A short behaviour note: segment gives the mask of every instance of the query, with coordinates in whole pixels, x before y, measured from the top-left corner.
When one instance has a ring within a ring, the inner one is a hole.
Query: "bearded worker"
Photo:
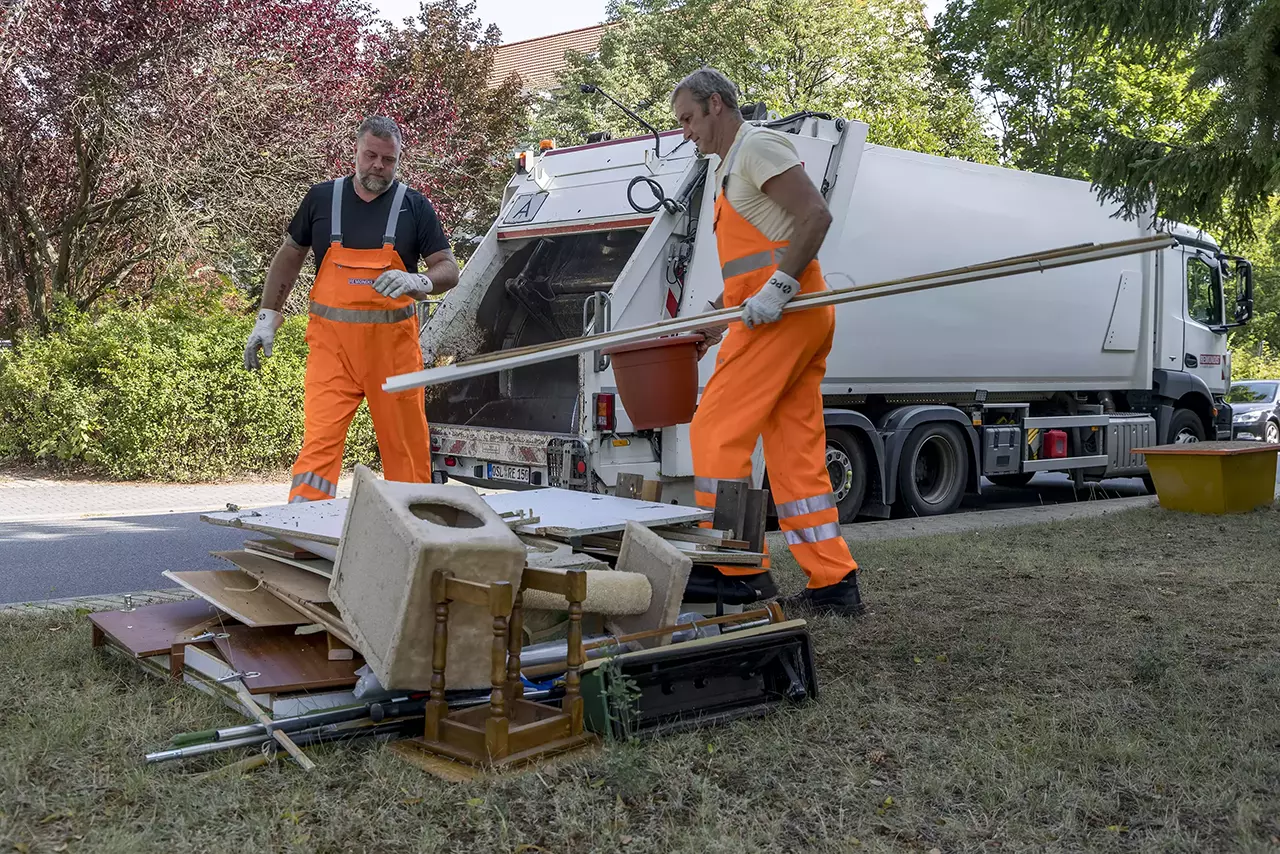
[[[718,154],[720,163],[712,184],[715,194],[715,233],[725,289],[712,307],[741,307],[741,318],[728,326],[690,428],[697,505],[713,509],[720,481],[747,481],[751,473],[751,456],[760,436],[780,525],[791,552],[808,577],[807,589],[783,602],[803,609],[853,616],[863,613],[856,566],[841,530],[825,462],[826,443],[821,386],[836,324],[833,306],[782,313],[795,295],[827,290],[816,256],[832,220],[826,203],[806,172],[788,135],[745,123],[734,84],[718,71],[705,68],[686,77],[673,92],[671,106],[687,140],[692,140],[704,155]],[[719,571],[751,585],[763,598],[775,590],[767,569],[724,566]],[[712,329],[707,344],[715,343],[724,329]]]
[[[394,178],[402,151],[402,135],[396,123],[387,117],[367,117],[356,131],[355,174],[312,186],[290,222],[284,242],[271,262],[256,323],[245,348],[244,363],[250,371],[260,368],[259,351],[269,358],[284,303],[310,250],[315,253],[317,273],[311,292],[306,340],[309,348],[305,377],[303,445],[293,469],[290,503],[335,498],[348,427],[362,399],[368,401],[386,479],[405,482],[431,482],[430,444],[422,389],[387,394],[381,387],[387,377],[423,369],[415,302],[455,286],[460,272],[430,200]]]

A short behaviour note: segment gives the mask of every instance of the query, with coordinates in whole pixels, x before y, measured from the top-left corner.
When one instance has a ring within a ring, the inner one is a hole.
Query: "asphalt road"
[[[77,519],[0,523],[0,603],[5,603],[172,588],[178,586],[160,574],[167,570],[231,569],[231,564],[209,555],[209,551],[239,549],[247,537],[244,530],[216,527],[201,521],[196,513],[104,519]]]
[[[238,549],[251,533],[202,523],[196,513],[114,518],[76,519],[0,523],[0,603],[6,603],[173,588],[175,584],[160,574],[166,570],[227,569],[231,565],[208,554],[212,551]],[[1146,494],[1139,479],[1114,480],[1092,488],[1101,492],[1095,495],[1087,488],[1077,493],[1065,475],[1041,474],[1026,489],[1005,489],[985,484],[983,496],[967,498],[960,512],[969,512],[1062,503],[1106,497],[1131,497]]]

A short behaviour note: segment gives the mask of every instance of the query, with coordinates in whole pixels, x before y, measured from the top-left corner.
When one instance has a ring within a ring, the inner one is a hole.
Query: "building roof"
[[[605,29],[605,24],[592,26],[532,39],[500,45],[497,49],[488,85],[495,86],[501,83],[513,72],[520,76],[522,88],[526,90],[542,88],[550,85],[567,64],[565,57],[566,52],[590,53],[597,48]]]

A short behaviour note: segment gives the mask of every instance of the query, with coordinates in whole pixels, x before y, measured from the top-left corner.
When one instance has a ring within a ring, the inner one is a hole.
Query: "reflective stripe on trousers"
[[[305,485],[325,494],[331,498],[336,496],[337,488],[332,482],[313,472],[304,472],[294,476],[290,488],[295,490],[301,485]],[[308,500],[304,498],[300,500]]]

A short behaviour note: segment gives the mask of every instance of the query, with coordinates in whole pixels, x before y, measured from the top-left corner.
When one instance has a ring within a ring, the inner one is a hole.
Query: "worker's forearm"
[[[432,280],[432,294],[438,294],[448,290],[457,285],[460,271],[455,261],[451,259],[443,259],[428,266],[423,272]]]
[[[802,272],[816,257],[831,223],[831,216],[825,208],[816,208],[803,218],[796,221],[790,244],[778,269],[794,278],[798,279]]]
[[[305,253],[291,252],[282,247],[273,257],[264,286],[261,304],[261,308],[282,311],[284,303],[295,284],[306,256]]]

